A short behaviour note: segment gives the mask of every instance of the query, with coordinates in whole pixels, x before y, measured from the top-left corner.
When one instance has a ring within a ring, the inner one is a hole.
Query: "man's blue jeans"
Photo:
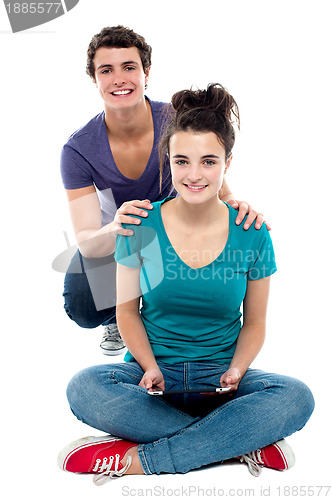
[[[113,255],[104,258],[92,259],[83,258],[78,249],[73,257],[66,274],[64,284],[64,307],[68,316],[80,326],[84,328],[95,328],[101,325],[105,325],[116,322],[116,266]]]
[[[223,461],[258,449],[300,430],[307,422],[314,408],[314,399],[308,387],[297,379],[249,368],[242,380],[236,393],[232,395],[218,394],[211,396],[191,394],[162,397],[148,395],[146,390],[138,386],[143,374],[141,367],[135,362],[94,366],[83,370],[73,377],[68,386],[67,394],[71,409],[78,419],[91,426],[107,433],[138,443],[139,458],[145,474],[184,473],[205,465]],[[212,363],[181,363],[172,365],[159,362],[159,366],[164,376],[166,390],[218,387],[220,377],[229,366]]]

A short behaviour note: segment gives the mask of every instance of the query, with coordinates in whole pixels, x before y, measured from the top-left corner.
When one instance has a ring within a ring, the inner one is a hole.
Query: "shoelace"
[[[257,477],[261,474],[262,470],[259,464],[264,465],[264,463],[261,457],[261,450],[257,450],[241,456],[240,458],[240,462],[245,462],[248,466],[249,471],[253,476]]]
[[[103,341],[111,341],[118,340],[120,336],[118,329],[116,324],[108,324],[110,325],[106,325],[105,328],[103,335]]]
[[[120,462],[120,454],[114,455],[116,456],[104,457],[102,462],[101,459],[97,459],[94,467],[91,471],[96,473],[93,479],[94,484],[99,485],[103,484],[109,480],[115,477],[121,477],[129,468],[132,462],[132,457],[128,456],[126,464],[122,469],[118,469]],[[115,460],[114,470],[111,469]]]

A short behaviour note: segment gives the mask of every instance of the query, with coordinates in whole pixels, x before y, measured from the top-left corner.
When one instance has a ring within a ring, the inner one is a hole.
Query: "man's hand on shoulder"
[[[235,222],[237,225],[241,224],[247,213],[248,215],[247,219],[243,227],[247,231],[251,225],[255,222],[255,229],[260,229],[264,221],[269,232],[271,230],[271,226],[264,220],[264,216],[262,213],[258,212],[250,205],[244,201],[239,201],[233,199],[226,202],[239,212]]]

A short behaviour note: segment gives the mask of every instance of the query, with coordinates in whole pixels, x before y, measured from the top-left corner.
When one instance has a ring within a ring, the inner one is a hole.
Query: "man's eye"
[[[111,72],[111,70],[109,69],[104,69],[100,72],[103,74],[107,74]]]
[[[129,66],[129,67],[124,68],[129,71],[131,71],[137,69],[133,66]]]

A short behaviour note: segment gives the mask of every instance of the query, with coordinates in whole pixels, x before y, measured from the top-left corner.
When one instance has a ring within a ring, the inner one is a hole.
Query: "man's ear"
[[[149,79],[149,75],[151,67],[152,66],[148,67],[145,71],[145,88],[147,88],[148,81]]]

